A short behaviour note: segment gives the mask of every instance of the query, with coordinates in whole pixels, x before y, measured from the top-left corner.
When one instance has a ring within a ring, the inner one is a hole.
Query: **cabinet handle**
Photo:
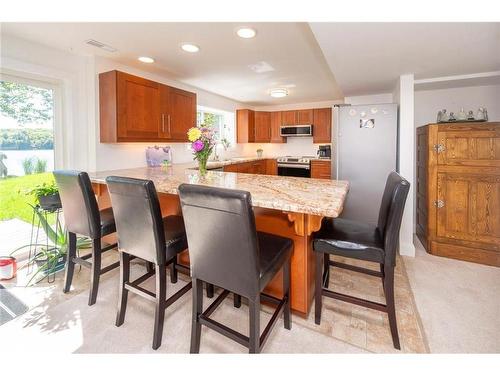
[[[168,118],[168,132],[170,135],[171,129],[171,117],[169,113]]]
[[[161,118],[162,116],[162,131],[164,134],[165,130],[165,123],[164,118],[165,120],[165,114],[162,113]]]
[[[443,208],[444,206],[445,205],[443,200],[438,200],[434,202],[434,205],[438,208]]]

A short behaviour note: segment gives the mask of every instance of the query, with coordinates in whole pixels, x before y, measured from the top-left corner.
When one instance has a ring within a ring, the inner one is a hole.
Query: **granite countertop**
[[[314,179],[294,177],[213,171],[209,171],[203,178],[197,170],[190,169],[196,165],[191,163],[189,164],[175,164],[169,167],[146,167],[96,172],[89,173],[91,181],[97,183],[105,183],[105,178],[112,175],[145,179],[149,179],[153,181],[159,193],[178,194],[178,186],[183,183],[187,183],[249,191],[252,196],[252,206],[285,211],[331,217],[338,217],[342,211],[349,186],[348,181]]]

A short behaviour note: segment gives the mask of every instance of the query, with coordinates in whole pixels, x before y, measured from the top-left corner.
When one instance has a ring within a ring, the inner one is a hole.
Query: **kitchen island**
[[[312,248],[312,233],[320,228],[323,217],[337,217],[342,211],[349,185],[347,181],[327,180],[213,171],[209,171],[202,177],[192,164],[179,164],[168,167],[148,167],[107,171],[89,173],[100,207],[104,208],[111,205],[105,182],[105,178],[112,175],[116,176],[149,179],[153,181],[158,192],[163,215],[172,214],[182,214],[178,197],[178,186],[184,183],[194,184],[250,191],[256,219],[257,230],[272,233],[291,238],[294,243],[291,272],[291,304],[294,311],[304,316],[308,315],[314,294],[314,258]],[[268,286],[266,292],[277,297],[282,295],[282,276],[280,272]],[[181,255],[180,262],[189,263],[188,253]]]

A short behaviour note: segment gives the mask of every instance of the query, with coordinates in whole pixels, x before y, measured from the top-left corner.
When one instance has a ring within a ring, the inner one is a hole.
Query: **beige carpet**
[[[416,239],[416,254],[415,258],[403,257],[411,287],[415,295],[416,305],[422,319],[425,335],[428,341],[432,353],[500,353],[500,268],[435,256],[426,253],[420,242]]]
[[[30,311],[18,318],[0,327],[0,335],[10,339],[0,341],[0,352],[17,351],[40,351],[68,353],[153,353],[151,347],[154,313],[154,305],[140,297],[130,294],[126,318],[123,327],[114,327],[118,289],[118,269],[106,274],[102,279],[97,304],[91,307],[87,306],[88,290],[88,271],[84,269],[75,275],[75,288],[67,296],[61,292],[62,274],[58,274],[56,285],[49,285],[43,282],[33,288],[15,287],[9,289],[31,307]],[[264,348],[263,353],[336,353],[399,352],[392,348],[387,320],[384,314],[336,301],[325,299],[322,324],[315,326],[313,310],[307,320],[294,316],[291,331],[284,330],[281,319],[276,325]],[[396,276],[396,295],[402,352],[426,352],[407,278],[399,261]],[[191,327],[191,294],[183,297],[167,309],[162,345],[158,353],[188,353]],[[383,302],[380,281],[372,277],[335,269],[331,282],[334,289],[343,292],[348,292]],[[245,334],[248,332],[248,313],[244,303],[240,309],[233,308],[231,299],[227,299],[213,315],[215,319]],[[202,332],[201,353],[246,353],[246,348],[204,327]],[[185,284],[186,278],[174,285],[168,284],[167,291],[170,296]],[[265,307],[261,314],[261,326],[262,330],[270,318],[269,309]],[[143,264],[136,263],[132,269],[136,276],[144,270]],[[144,286],[154,291],[154,280],[150,279]],[[107,259],[107,263],[117,258],[114,254]],[[205,299],[206,307],[214,299]],[[17,285],[23,285],[21,275]]]

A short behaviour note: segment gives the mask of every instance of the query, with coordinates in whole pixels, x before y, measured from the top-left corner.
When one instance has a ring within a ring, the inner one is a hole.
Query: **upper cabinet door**
[[[196,124],[196,94],[168,86],[136,76],[114,70],[99,74],[99,102],[100,124],[100,142],[105,143],[128,142],[155,142],[159,141],[186,142],[188,128]]]
[[[172,140],[183,142],[187,142],[187,131],[196,125],[196,94],[172,87],[169,87],[168,103],[169,109],[165,119],[167,127],[168,133],[171,137]]]
[[[255,111],[255,142],[270,142],[271,138],[271,112]]]
[[[298,110],[296,116],[298,125],[311,124],[313,123],[313,109],[308,109],[306,110]]]
[[[270,115],[271,121],[271,137],[270,142],[273,143],[284,143],[286,142],[286,138],[281,136],[280,133],[280,127],[282,124],[282,112],[271,112],[271,117]]]
[[[236,111],[237,143],[253,143],[255,140],[255,112],[252,110],[245,109],[241,109]]]
[[[158,83],[117,71],[117,141],[144,141],[157,139],[158,135],[160,118],[159,113],[159,104],[160,96]]]
[[[297,125],[297,111],[293,110],[289,111],[282,111],[282,125]]]
[[[323,108],[319,109],[314,109],[313,114],[313,143],[331,143],[331,138],[332,116],[332,112],[331,108]]]
[[[467,166],[489,166],[500,167],[500,127],[490,126],[482,123],[481,128],[475,124],[471,124],[470,129],[464,129],[463,125],[454,129],[454,125],[446,125],[442,128],[438,128],[438,143],[435,147],[438,154],[438,165],[444,165]]]

